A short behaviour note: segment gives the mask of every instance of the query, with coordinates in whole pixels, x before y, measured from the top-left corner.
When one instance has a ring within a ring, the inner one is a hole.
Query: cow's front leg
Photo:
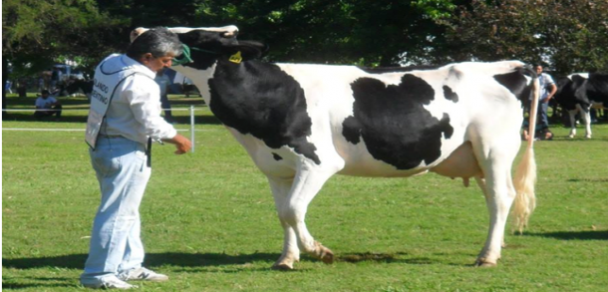
[[[311,168],[304,166],[299,169],[297,173],[288,199],[282,207],[279,215],[282,221],[286,222],[295,230],[299,248],[314,257],[321,260],[325,263],[329,264],[333,263],[333,252],[315,240],[306,227],[305,220],[308,205],[316,195],[325,183],[336,171],[329,171],[325,169],[320,169],[316,167]]]
[[[591,119],[590,110],[588,109],[586,110],[582,110],[581,113],[581,118],[582,118],[585,125],[586,134],[585,137],[586,139],[590,139],[592,134],[591,129]]]
[[[570,135],[569,133],[569,138],[574,138],[576,134],[576,116],[577,110],[570,110],[568,111],[571,128]]]
[[[298,247],[296,235],[294,230],[285,220],[279,219],[284,232],[284,243],[281,257],[273,264],[272,268],[279,270],[292,270],[294,263],[299,261],[300,251]],[[278,178],[269,176],[268,179],[274,198],[277,211],[280,215],[281,206],[286,204],[289,193],[293,183],[293,178]]]

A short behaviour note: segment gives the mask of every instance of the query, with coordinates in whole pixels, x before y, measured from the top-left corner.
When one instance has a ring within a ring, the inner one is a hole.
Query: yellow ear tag
[[[237,64],[241,63],[242,59],[241,53],[239,50],[238,52],[231,56],[230,55],[229,61]]]

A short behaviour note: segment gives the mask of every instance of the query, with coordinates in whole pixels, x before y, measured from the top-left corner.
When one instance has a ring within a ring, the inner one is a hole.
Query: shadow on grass
[[[374,253],[364,252],[366,253],[361,253],[341,254],[336,257],[336,261],[341,262],[355,263],[364,262],[380,262],[385,263],[402,262],[412,264],[430,264],[434,262],[431,259],[426,257],[422,258],[414,258],[406,259],[400,258],[408,253],[393,253],[389,254],[383,253]]]
[[[569,179],[566,181],[571,182],[583,182],[600,183],[606,183],[608,182],[608,178],[572,178],[574,179]]]
[[[557,232],[537,233],[524,233],[524,235],[541,237],[552,238],[563,240],[608,240],[608,231],[565,231],[561,232]]]
[[[151,267],[166,265],[170,265],[186,267],[202,267],[211,266],[240,265],[257,261],[264,261],[273,262],[280,257],[280,254],[268,253],[259,253],[236,255],[232,255],[212,253],[206,253],[202,254],[196,253],[146,253],[145,265]],[[52,267],[57,268],[78,269],[82,269],[87,258],[87,254],[75,254],[68,255],[49,257],[2,259],[2,264],[3,268],[25,269],[48,268]]]
[[[423,257],[413,257],[409,254],[405,252],[389,253],[391,254],[381,253],[373,253],[365,252],[363,253],[354,253],[337,255],[335,260],[338,262],[356,263],[365,262],[390,263],[399,263],[413,265],[420,265],[443,264],[454,266],[471,266],[468,264],[450,262],[445,261],[450,259],[450,255],[442,253],[440,254],[433,254],[433,256],[437,256],[437,258]]]
[[[257,253],[233,255],[214,253],[146,253],[145,265],[149,267],[155,267],[167,265],[182,267],[211,267],[237,265],[244,265],[259,261],[273,263],[281,256],[277,253]],[[51,268],[82,269],[87,258],[87,254],[74,254],[49,257],[23,258],[2,258],[2,268],[24,269]],[[416,264],[418,265],[440,263],[440,261],[426,257],[408,258],[408,253],[393,253],[389,254],[364,252],[366,253],[355,253],[336,255],[335,262],[347,262],[351,263],[368,262],[397,263]],[[317,261],[311,258],[310,261]]]
[[[35,277],[31,278],[27,278],[27,281],[32,283],[20,283],[16,280],[21,280],[25,278],[2,278],[2,290],[11,290],[34,289],[52,288],[69,287],[79,287],[78,281],[72,278],[46,278]]]

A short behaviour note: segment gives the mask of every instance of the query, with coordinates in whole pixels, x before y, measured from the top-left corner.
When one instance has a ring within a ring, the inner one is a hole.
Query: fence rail
[[[163,111],[167,110],[176,111],[189,111],[190,115],[190,139],[192,143],[191,152],[194,153],[195,151],[195,131],[194,127],[195,121],[194,113],[196,109],[194,105],[190,105],[190,108],[180,108],[162,109]],[[85,129],[52,129],[30,128],[11,128],[5,129],[3,126],[2,130],[17,131],[59,131],[68,132],[85,131]],[[3,112],[34,112],[38,111],[55,112],[60,110],[54,109],[2,109]],[[79,111],[88,110],[90,109],[61,109],[61,111]],[[188,131],[189,130],[179,129],[178,132]]]

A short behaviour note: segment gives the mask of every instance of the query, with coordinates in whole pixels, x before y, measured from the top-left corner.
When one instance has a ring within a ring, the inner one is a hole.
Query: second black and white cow
[[[564,109],[568,111],[571,125],[570,138],[573,138],[576,134],[575,114],[579,112],[585,124],[586,133],[585,137],[590,139],[592,134],[590,125],[591,121],[590,112],[590,107],[602,108],[608,106],[608,74],[592,73],[575,73],[558,81],[558,90],[555,95],[556,102]]]
[[[534,184],[536,172],[531,140],[514,179],[511,175],[512,165],[521,145],[519,133],[523,116],[522,101],[527,101],[532,90],[538,100],[538,83],[531,68],[518,61],[487,63],[459,63],[432,69],[397,72],[393,70],[372,70],[368,72],[357,67],[307,64],[273,64],[255,60],[265,48],[261,43],[236,40],[237,28],[231,26],[222,28],[171,28],[189,50],[174,69],[193,80],[213,113],[245,148],[258,168],[267,176],[284,233],[283,253],[273,267],[279,269],[292,269],[302,250],[327,263],[333,262],[333,253],[312,237],[305,223],[307,207],[328,179],[335,174],[378,177],[406,177],[431,171],[451,178],[475,179],[485,195],[490,215],[490,226],[487,240],[477,259],[477,265],[494,266],[500,258],[507,216],[513,202],[515,217],[523,227],[535,206]],[[135,36],[146,29],[134,30]]]

